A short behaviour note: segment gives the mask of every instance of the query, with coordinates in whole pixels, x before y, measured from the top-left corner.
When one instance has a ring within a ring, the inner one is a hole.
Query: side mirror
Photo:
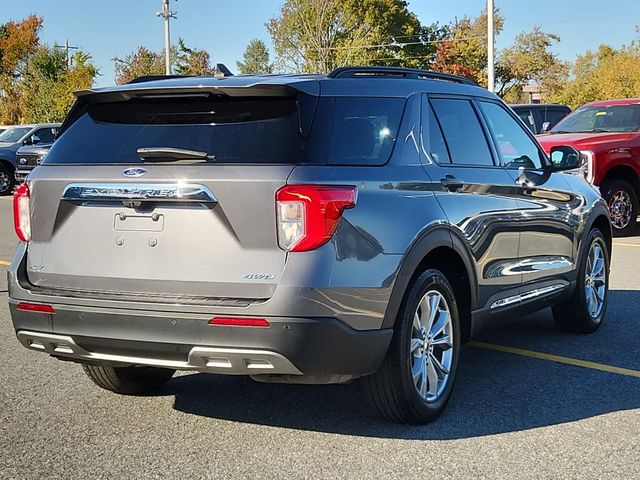
[[[552,162],[554,171],[564,171],[580,169],[586,162],[586,157],[573,147],[566,145],[561,146],[555,146],[551,148],[550,154],[550,158]]]
[[[551,126],[550,122],[547,121],[542,124],[542,133],[547,133],[549,130]]]
[[[40,143],[41,141],[40,137],[37,135],[35,134],[30,137],[31,139],[31,143],[32,145],[36,145]]]

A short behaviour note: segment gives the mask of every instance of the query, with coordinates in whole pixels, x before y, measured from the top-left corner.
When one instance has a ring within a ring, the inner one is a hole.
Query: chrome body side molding
[[[565,288],[566,284],[555,284],[539,288],[538,288],[519,294],[499,299],[492,303],[490,309],[492,310],[504,307],[528,300],[554,293]]]

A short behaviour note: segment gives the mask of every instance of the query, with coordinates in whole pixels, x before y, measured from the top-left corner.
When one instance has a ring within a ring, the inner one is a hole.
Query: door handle
[[[454,175],[446,174],[440,181],[441,185],[450,191],[454,192],[458,190],[464,186],[464,181],[455,177]]]

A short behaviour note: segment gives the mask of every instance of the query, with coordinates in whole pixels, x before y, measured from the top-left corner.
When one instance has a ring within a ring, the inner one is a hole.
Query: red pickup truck
[[[620,236],[630,235],[634,232],[639,211],[638,199],[640,198],[640,99],[625,99],[589,103],[577,109],[554,126],[549,133],[537,136],[539,142],[548,154],[553,146],[570,145],[583,153],[586,158],[583,173],[588,182],[599,187],[602,195],[608,203],[615,235]]]

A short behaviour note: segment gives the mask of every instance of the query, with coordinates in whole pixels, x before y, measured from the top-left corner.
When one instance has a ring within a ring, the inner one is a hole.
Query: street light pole
[[[488,40],[488,90],[493,93],[495,90],[495,70],[494,57],[495,53],[494,50],[495,42],[494,38],[495,34],[494,23],[494,0],[487,0],[487,22],[488,30],[487,34]]]
[[[165,42],[165,71],[166,75],[171,75],[172,71],[171,67],[170,48],[170,18],[177,18],[174,12],[170,11],[169,0],[162,0],[163,2],[161,11],[157,12],[157,16],[160,16],[164,18]]]

